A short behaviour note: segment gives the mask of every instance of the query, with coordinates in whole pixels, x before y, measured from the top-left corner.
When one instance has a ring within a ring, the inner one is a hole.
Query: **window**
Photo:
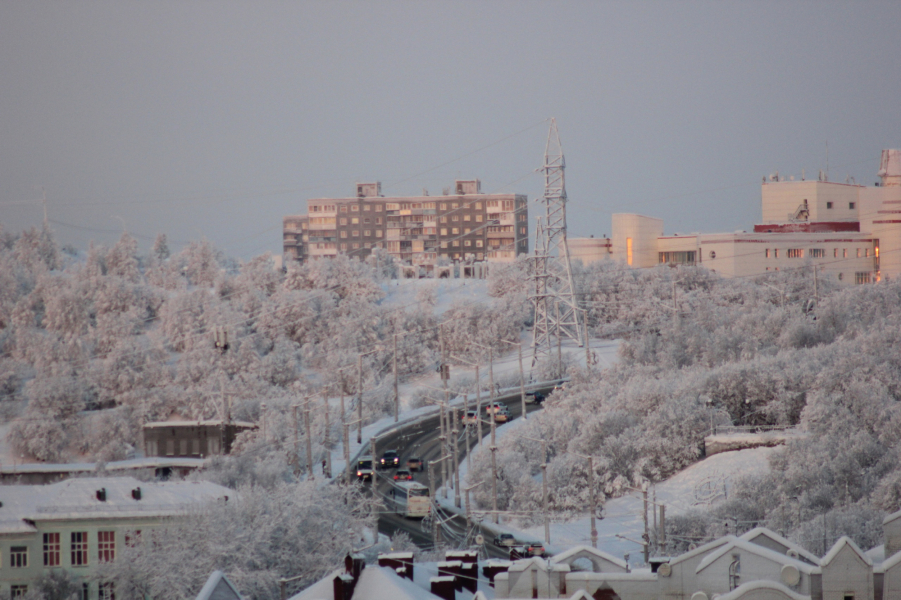
[[[464,247],[470,247],[471,245],[471,241],[469,240],[465,240],[464,243]]]
[[[89,600],[89,583],[83,583],[78,593],[77,600]]]
[[[475,217],[475,221],[480,223],[483,222],[483,216],[481,215],[476,215]]]
[[[359,218],[357,217],[353,217],[355,218],[351,218],[351,224],[355,225],[359,225]]]
[[[778,258],[779,257],[779,253],[778,249],[774,249],[774,258]]]
[[[359,209],[359,205],[352,205],[351,207],[351,211],[354,212],[359,212],[360,208]]]
[[[441,242],[440,246],[441,246],[442,249],[446,249],[448,246],[448,242]]]
[[[457,209],[459,207],[458,203],[451,203],[451,208],[453,209]]]
[[[175,447],[174,440],[170,439],[169,438],[166,442],[166,455],[169,456],[174,456],[175,452]]]
[[[483,247],[483,240],[476,240],[476,247],[481,248]]]
[[[804,254],[804,249],[787,249],[787,258],[803,258]]]
[[[71,532],[71,566],[88,566],[88,532]]]
[[[346,205],[342,205],[341,207],[340,205],[340,212],[344,212],[344,213],[348,212],[348,208]]]
[[[451,245],[454,247],[459,247],[459,241],[455,240],[453,240]]]
[[[447,208],[447,204],[445,203],[440,203],[440,210],[446,210]]]
[[[856,284],[860,285],[861,284],[868,284],[871,280],[871,276],[870,272],[857,272],[855,274]]]
[[[440,222],[443,223],[447,223],[447,218],[446,216],[442,216],[441,218],[440,216]]]
[[[825,249],[816,248],[812,248],[811,250],[810,248],[810,257],[813,258],[825,258],[826,253]]]
[[[630,267],[633,262],[633,242],[632,238],[626,238],[626,244],[627,263]]]
[[[348,219],[346,218],[340,218],[339,220],[339,224],[343,226],[346,226],[348,223]]]
[[[340,249],[343,250],[347,250],[347,243],[341,243],[340,245]]]
[[[98,558],[99,562],[112,562],[115,558],[115,531],[98,531]]]
[[[440,235],[445,236],[449,235],[448,234],[448,229],[446,228],[441,228],[440,231]]]
[[[842,251],[843,255],[843,258],[847,258],[848,256],[848,251],[847,249],[843,249]]]
[[[60,533],[43,533],[43,565],[46,567],[60,566]]]
[[[740,566],[740,555],[732,555],[733,559],[729,567],[729,590],[734,590],[741,585]]]
[[[472,221],[471,220],[471,215],[467,214],[466,213],[463,217],[463,221],[466,222]]]
[[[826,204],[826,208],[828,209],[832,209],[833,207],[833,203],[831,202],[827,202]]]
[[[381,212],[383,209],[383,205],[379,204],[375,205],[374,204],[374,208],[375,212]]]
[[[765,258],[770,258],[770,249],[766,248],[768,249],[765,249]]]
[[[360,244],[358,243],[352,243],[353,249],[358,249],[360,248]]]
[[[869,248],[865,248],[867,249],[864,249],[864,254],[867,259],[869,256]]]
[[[849,202],[849,209],[854,210],[856,205],[855,202]]]
[[[98,600],[115,600],[115,588],[113,582],[103,582],[105,583],[100,583],[98,591]]]
[[[375,224],[379,225],[382,224],[382,219],[383,218],[379,217],[375,219]]]
[[[843,280],[843,273],[839,273],[838,276],[838,280],[841,281]]]
[[[359,237],[360,233],[359,230],[354,230],[350,233],[352,233],[352,237]]]
[[[861,249],[859,248],[856,249],[856,254],[857,258],[860,258],[861,256]]]
[[[363,206],[363,211],[368,212],[371,210],[371,206],[367,204]]]
[[[716,257],[716,252],[714,251],[710,251],[709,254],[709,258],[711,259],[715,259]]]
[[[28,588],[27,585],[11,585],[11,599],[13,599],[25,596],[27,593]]]
[[[12,546],[10,549],[10,567],[15,568],[24,568],[28,566],[28,550],[26,546]]]
[[[382,230],[376,230],[376,237],[381,238],[383,234]]]
[[[836,248],[834,248],[834,258],[838,258],[838,249]]]
[[[453,215],[452,217],[452,221],[457,222],[459,221],[459,215]]]
[[[451,233],[454,235],[458,235],[459,233],[459,228],[455,228],[457,227],[451,229]]]
[[[364,236],[366,237],[370,237],[371,235],[371,230],[364,230]]]
[[[340,233],[340,237],[343,238],[347,238],[347,231],[342,230]]]
[[[481,202],[477,202],[475,203],[474,204],[474,208],[477,210],[481,210],[482,206]]]

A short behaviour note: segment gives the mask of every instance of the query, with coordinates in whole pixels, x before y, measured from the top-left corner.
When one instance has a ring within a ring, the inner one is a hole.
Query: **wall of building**
[[[612,215],[613,230],[612,241],[613,258],[635,268],[647,268],[658,264],[658,238],[663,235],[663,223],[661,219],[634,214],[617,213]]]
[[[571,261],[580,260],[583,265],[587,265],[604,260],[610,260],[612,257],[612,240],[608,238],[591,238],[567,238],[568,245]]]
[[[860,203],[859,194],[863,186],[851,184],[815,181],[777,181],[779,182],[763,182],[761,195],[762,223],[766,224],[771,223],[776,224],[789,222],[806,199],[808,213],[807,220],[811,222],[841,222],[858,220]]]

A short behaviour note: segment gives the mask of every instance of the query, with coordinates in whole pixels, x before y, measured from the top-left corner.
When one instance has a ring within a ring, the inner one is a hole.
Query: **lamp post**
[[[377,352],[381,349],[377,348],[366,352],[360,353],[358,357],[358,415],[357,441],[358,445],[362,443],[362,428],[363,416],[362,412],[363,396],[363,357]]]
[[[593,457],[579,454],[571,451],[569,453],[588,460],[588,475],[589,485],[590,507],[590,522],[591,530],[590,532],[592,547],[597,548],[598,533],[596,527],[597,496],[594,482]]]
[[[501,342],[517,346],[520,377],[520,390],[521,402],[522,418],[527,421],[527,412],[525,396],[524,373],[523,365],[522,346],[521,342],[518,343],[505,340],[500,340]]]
[[[480,418],[481,405],[480,382],[480,376],[479,365],[457,357],[452,357],[453,359],[475,367],[475,374],[477,397],[477,404],[476,419],[478,430],[479,443],[481,446],[481,422]],[[470,428],[468,423],[465,427],[466,437],[467,459],[467,468],[471,471],[470,432]],[[464,415],[468,414],[468,394],[464,396]]]
[[[533,441],[540,442],[542,449],[542,463],[541,467],[543,498],[544,525],[545,535],[545,543],[550,543],[549,521],[548,490],[546,478],[547,462],[547,445],[546,440],[533,438],[526,436],[521,436],[522,438]]]

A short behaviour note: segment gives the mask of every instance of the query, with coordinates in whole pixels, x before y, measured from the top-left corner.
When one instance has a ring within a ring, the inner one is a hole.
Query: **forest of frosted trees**
[[[162,235],[147,256],[139,253],[136,241],[126,233],[112,248],[92,246],[85,254],[57,247],[51,232],[34,229],[14,235],[0,231],[0,413],[8,426],[8,442],[16,453],[36,461],[117,460],[140,445],[142,423],[177,416],[190,419],[222,418],[225,396],[235,419],[259,422],[261,427],[240,437],[233,456],[217,459],[203,477],[240,490],[245,498],[267,489],[273,514],[283,514],[290,492],[306,485],[302,513],[325,503],[350,519],[341,526],[356,531],[371,522],[352,486],[327,492],[296,478],[308,466],[293,451],[290,409],[303,395],[356,395],[358,358],[364,354],[364,418],[368,423],[392,412],[392,337],[399,333],[398,364],[402,379],[434,369],[440,357],[438,323],[449,355],[484,362],[483,344],[505,353],[530,325],[525,261],[493,267],[486,301],[459,301],[438,315],[434,288],[424,287],[407,305],[383,304],[385,281],[396,273],[388,255],[366,262],[341,257],[277,270],[267,255],[243,263],[227,258],[204,240],[171,254]],[[669,516],[667,527],[673,553],[712,537],[765,525],[820,553],[825,539],[848,535],[864,548],[880,543],[881,518],[901,505],[901,414],[897,405],[901,392],[901,287],[895,282],[840,288],[821,278],[815,292],[811,266],[749,278],[724,279],[700,267],[633,269],[602,263],[575,269],[576,287],[593,337],[622,339],[619,363],[605,370],[563,365],[570,383],[506,440],[498,452],[500,509],[535,511],[541,506],[539,446],[523,436],[548,440],[551,502],[556,520],[578,516],[589,503],[585,461],[576,454],[597,456],[595,477],[603,497],[616,497],[629,486],[661,481],[700,459],[703,440],[713,424],[795,426],[805,434],[774,452],[769,474],[752,479],[734,473],[730,499],[707,511]],[[263,598],[277,594],[276,578],[298,574],[274,559],[266,568],[233,564],[237,579]],[[176,566],[135,556],[121,576],[142,593],[158,596],[154,582]],[[347,547],[325,544],[309,576],[318,577]],[[314,464],[323,457],[323,418],[313,415]],[[484,479],[491,472],[487,461],[476,455],[471,479]],[[216,328],[229,332],[229,349],[223,353],[212,344]],[[332,418],[330,440],[340,445],[341,424]],[[488,485],[475,490],[477,502],[489,507]],[[215,522],[206,512],[195,516],[192,528]],[[544,363],[533,374],[540,378],[562,366]],[[186,590],[199,572],[184,575]],[[460,391],[473,382],[451,381]]]

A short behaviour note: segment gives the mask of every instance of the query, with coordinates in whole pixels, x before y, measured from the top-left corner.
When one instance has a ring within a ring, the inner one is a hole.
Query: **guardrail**
[[[761,433],[773,431],[785,431],[793,428],[793,426],[787,425],[718,425],[713,428],[712,435],[736,433]]]

